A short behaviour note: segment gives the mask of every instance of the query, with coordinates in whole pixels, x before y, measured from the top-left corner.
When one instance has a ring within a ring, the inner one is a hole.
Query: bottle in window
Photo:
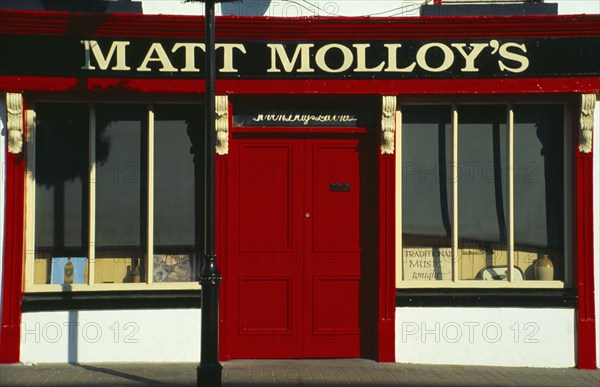
[[[74,274],[74,266],[70,257],[69,256],[67,263],[65,264],[64,271],[64,284],[67,285],[73,284]]]
[[[139,283],[141,280],[141,276],[139,268],[139,264],[136,259],[136,261],[134,263],[133,267],[131,270],[131,278],[132,282],[137,283]]]

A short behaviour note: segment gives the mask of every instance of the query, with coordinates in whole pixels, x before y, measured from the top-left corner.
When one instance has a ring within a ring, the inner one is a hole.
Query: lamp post
[[[216,265],[215,240],[215,151],[216,144],[215,114],[215,87],[216,71],[215,48],[215,2],[237,1],[235,0],[204,0],[205,4],[205,114],[206,146],[205,181],[206,192],[205,207],[206,240],[199,281],[202,288],[201,313],[201,359],[197,369],[197,386],[221,387],[222,382],[222,366],[218,360],[219,289],[221,275]]]

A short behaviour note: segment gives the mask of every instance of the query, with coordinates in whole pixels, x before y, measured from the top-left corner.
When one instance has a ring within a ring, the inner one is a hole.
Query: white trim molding
[[[228,100],[228,96],[224,95],[219,95],[215,97],[215,112],[216,116],[215,120],[216,138],[216,153],[219,155],[224,155],[228,154],[229,149],[228,145],[229,131]]]
[[[18,154],[22,152],[23,148],[23,111],[22,94],[18,93],[6,93],[7,119],[8,150],[8,152],[14,154]]]
[[[579,142],[579,151],[582,153],[592,153],[592,137],[594,121],[594,112],[596,101],[596,94],[581,94],[581,114],[580,119]]]
[[[381,142],[381,154],[394,154],[395,146],[395,118],[397,101],[395,96],[382,96],[382,110],[381,129],[382,133]]]

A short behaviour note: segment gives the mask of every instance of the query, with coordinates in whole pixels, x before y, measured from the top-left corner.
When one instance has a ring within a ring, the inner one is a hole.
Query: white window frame
[[[572,112],[569,104],[562,100],[519,101],[515,102],[499,101],[487,101],[483,99],[479,102],[466,101],[450,102],[417,102],[399,103],[396,112],[396,147],[395,164],[396,174],[395,185],[396,199],[395,230],[396,252],[396,288],[501,288],[560,289],[572,287],[574,255],[573,250],[573,178],[572,174],[573,158],[573,143]],[[554,104],[563,106],[563,146],[564,240],[564,280],[543,281],[539,280],[527,280],[515,281],[512,275],[514,264],[514,166],[513,162],[514,150],[514,116],[513,105]],[[458,276],[458,215],[458,177],[458,105],[502,105],[507,107],[507,163],[506,168],[507,178],[508,218],[507,226],[508,278],[504,281],[460,280]],[[402,162],[402,107],[409,105],[442,105],[451,107],[452,145],[452,191],[451,228],[452,280],[403,280],[404,270],[402,213]]]
[[[147,200],[147,231],[146,261],[147,273],[145,281],[137,283],[122,283],[100,284],[94,283],[95,277],[95,220],[96,198],[95,194],[96,174],[96,105],[114,103],[114,101],[87,101],[57,100],[52,99],[35,101],[39,103],[49,102],[58,103],[88,104],[89,118],[88,128],[89,132],[89,181],[88,260],[88,284],[71,284],[67,290],[62,284],[34,284],[35,245],[35,194],[36,184],[35,180],[36,114],[36,102],[31,103],[26,111],[27,133],[27,155],[26,162],[25,231],[26,235],[25,250],[25,292],[57,292],[70,291],[74,292],[93,291],[117,291],[164,290],[197,290],[201,288],[198,281],[182,282],[153,282],[153,258],[153,242],[154,226],[153,222],[154,202],[154,104],[166,105],[178,102],[153,102],[143,101],[121,102],[146,106],[148,123],[148,155],[146,160],[148,169]],[[180,103],[202,105],[195,102],[187,101]]]

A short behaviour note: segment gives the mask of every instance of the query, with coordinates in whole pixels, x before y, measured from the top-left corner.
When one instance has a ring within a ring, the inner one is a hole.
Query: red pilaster
[[[24,152],[17,155],[6,152],[6,194],[4,256],[2,301],[2,316],[0,336],[0,363],[15,363],[20,361],[20,335],[21,313],[21,301],[23,293],[23,273],[24,217],[24,193],[25,161]]]
[[[594,290],[593,233],[593,160],[592,153],[584,154],[576,150],[576,170],[575,223],[576,229],[575,234],[576,256],[576,281],[578,297],[577,322],[577,367],[583,369],[596,369],[596,340],[595,323]]]
[[[378,362],[395,362],[395,293],[396,289],[395,282],[395,167],[395,155],[379,155],[379,224],[380,229],[379,236],[379,275],[378,350]]]

